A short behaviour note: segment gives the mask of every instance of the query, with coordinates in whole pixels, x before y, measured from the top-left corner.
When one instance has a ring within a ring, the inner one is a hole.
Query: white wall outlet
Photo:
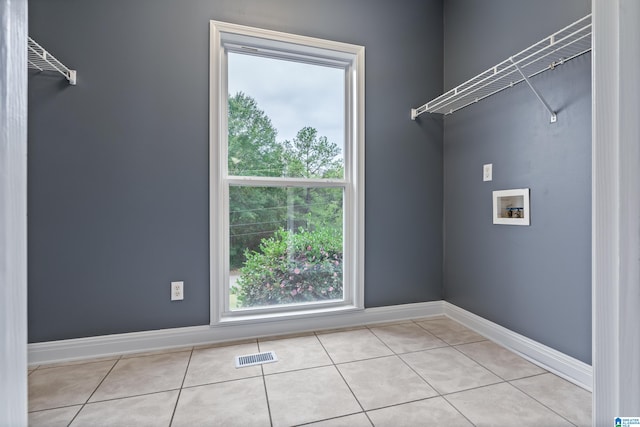
[[[492,181],[492,164],[484,164],[483,167],[483,181]]]
[[[184,298],[184,282],[182,281],[174,281],[176,282],[171,282],[171,299],[172,301],[179,300],[183,300]]]

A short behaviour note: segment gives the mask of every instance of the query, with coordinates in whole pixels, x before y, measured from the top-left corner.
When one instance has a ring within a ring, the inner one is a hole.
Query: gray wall
[[[31,74],[29,78],[29,342],[36,342],[125,332],[209,324],[208,99],[209,19],[220,20],[364,45],[366,49],[366,307],[371,307],[442,299],[442,121],[437,118],[426,118],[417,124],[409,120],[409,110],[442,91],[442,1],[413,0],[374,3],[366,0],[180,0],[85,0],[30,0],[29,33],[68,65],[78,70],[78,85],[72,88],[58,78]],[[185,300],[178,304],[169,302],[169,281],[185,280]]]
[[[591,57],[587,54],[534,78],[534,83],[558,112],[558,122],[550,125],[548,114],[527,86],[520,85],[457,112],[444,119],[445,241],[444,295],[447,301],[587,363],[591,361]],[[451,88],[589,13],[591,2],[584,0],[562,1],[448,0],[444,2],[445,66],[445,89]],[[531,227],[492,225],[492,190],[524,187],[531,189]],[[482,166],[493,162],[493,182],[482,182]]]

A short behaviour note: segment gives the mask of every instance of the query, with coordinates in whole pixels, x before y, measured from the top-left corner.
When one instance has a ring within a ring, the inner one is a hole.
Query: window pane
[[[233,176],[258,176],[312,178],[343,178],[344,163],[345,69],[244,54],[228,52],[228,88],[229,92],[228,109],[228,162],[229,174]]]
[[[237,309],[312,302],[343,300],[343,188],[298,188],[233,186],[229,188],[230,212],[230,309]]]

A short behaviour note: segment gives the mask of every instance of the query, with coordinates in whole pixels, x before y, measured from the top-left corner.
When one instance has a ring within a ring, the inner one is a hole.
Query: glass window
[[[364,51],[361,47],[212,21],[211,114],[211,241],[212,323],[263,313],[271,315],[294,311],[362,308],[363,268],[363,100]]]

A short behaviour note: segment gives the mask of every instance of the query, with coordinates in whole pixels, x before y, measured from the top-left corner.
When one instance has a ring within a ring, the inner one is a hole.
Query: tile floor
[[[29,370],[29,426],[110,426],[276,426],[421,426],[591,426],[591,394],[519,357],[448,318],[438,317],[388,324],[286,337],[265,338],[226,345],[206,346],[53,365],[31,366]],[[274,350],[279,362],[235,369],[234,356]]]

